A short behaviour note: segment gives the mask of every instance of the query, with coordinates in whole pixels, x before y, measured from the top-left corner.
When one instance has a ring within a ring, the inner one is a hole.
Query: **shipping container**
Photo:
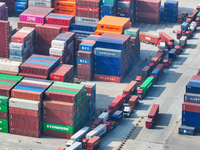
[[[140,40],[146,43],[147,42],[152,43],[157,45],[159,40],[159,37],[154,35],[152,35],[148,33],[140,32],[139,34]]]
[[[186,86],[186,93],[189,93],[200,94],[200,82],[199,82],[195,80],[191,81],[190,80]]]
[[[148,77],[142,84],[140,87],[140,89],[143,89],[145,94],[153,85],[154,79],[150,77]]]
[[[138,105],[139,101],[139,100],[138,96],[134,95],[129,99],[128,105],[129,103],[129,106],[134,108]]]
[[[128,99],[130,98],[130,96],[134,94],[137,90],[138,85],[137,81],[131,81],[123,91],[123,94],[126,94]]]
[[[81,129],[72,136],[70,140],[80,142],[82,141],[82,137],[83,139],[84,137],[90,130],[90,128],[88,127],[84,127]]]
[[[98,118],[103,119],[103,123],[105,123],[109,118],[109,113],[105,112],[102,112],[98,117]]]
[[[179,129],[179,134],[190,135],[194,135],[195,131],[195,127],[184,126],[180,126]]]
[[[116,112],[123,104],[124,100],[123,96],[120,95],[116,97],[111,103],[108,107],[110,111],[111,109],[112,113],[112,114]]]
[[[142,70],[142,76],[144,80],[150,75],[151,71],[152,71],[150,66],[145,66]]]
[[[182,110],[185,111],[193,112],[200,113],[200,104],[188,102],[184,102],[182,105]]]
[[[87,149],[90,150],[94,150],[99,147],[100,143],[100,137],[96,136],[95,136],[89,140],[87,144]]]
[[[86,138],[90,140],[92,137],[96,136],[100,137],[104,135],[105,134],[107,130],[107,126],[103,124],[101,124],[95,128],[87,134],[86,133]]]
[[[185,93],[184,96],[184,102],[196,103],[200,103],[200,95],[198,94],[189,93]]]

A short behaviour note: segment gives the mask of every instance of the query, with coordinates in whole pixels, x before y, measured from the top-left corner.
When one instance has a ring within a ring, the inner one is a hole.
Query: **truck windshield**
[[[152,122],[146,122],[146,124],[152,125]]]

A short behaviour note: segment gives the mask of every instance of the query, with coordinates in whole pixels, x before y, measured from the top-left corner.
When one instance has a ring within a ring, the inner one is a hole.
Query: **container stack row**
[[[186,92],[184,95],[184,101],[182,105],[182,125],[184,126],[193,127],[193,136],[194,132],[199,133],[200,131],[200,120],[199,122],[200,114],[200,77],[197,73],[197,75],[193,75],[189,82],[187,83],[186,88]],[[190,135],[191,135],[189,131],[186,128],[184,133],[183,131],[182,134],[188,134],[188,131]]]
[[[22,78],[21,76],[17,76],[11,75],[0,74],[0,132],[8,133],[9,131],[9,105],[8,101],[11,96],[11,91],[13,88]]]
[[[42,134],[42,102],[44,97],[44,93],[47,88],[53,83],[51,82],[53,81],[30,78],[24,78],[11,92],[11,97],[9,100],[9,119],[10,133],[13,134],[28,136],[35,137],[40,137]]]
[[[10,13],[14,13],[15,11],[15,1],[17,0],[0,0],[0,2],[2,2],[6,3],[6,5],[8,8],[8,12]]]
[[[45,7],[49,8],[53,7],[53,1],[55,0],[45,0],[39,1],[41,0],[37,1],[39,0],[28,0],[28,5],[31,6]]]
[[[75,17],[76,13],[76,0],[72,0],[68,1],[64,0],[55,0],[53,5],[54,5],[55,12],[58,13],[70,15],[74,15]]]
[[[18,16],[19,15],[27,9],[28,5],[28,0],[16,0],[15,5],[15,14]]]
[[[8,21],[8,8],[7,8],[5,3],[1,2],[0,3],[0,20]]]
[[[38,55],[34,54],[23,63],[20,67],[20,75],[26,77],[30,77],[42,79],[48,79],[50,74],[60,63],[60,59],[58,57],[46,56],[42,55]]]
[[[69,64],[73,65],[74,63],[74,57],[75,53],[74,52],[75,38],[75,34],[71,32],[63,32],[59,34],[55,39],[51,41],[51,48],[49,50],[49,55],[52,56],[59,57],[61,62],[61,63],[65,64]]]
[[[160,14],[161,0],[136,0],[136,22],[145,23],[154,24],[158,24],[160,20]]]
[[[172,0],[167,0],[164,4],[164,17],[163,21],[168,22],[177,22],[178,12],[178,1]]]
[[[59,82],[54,82],[50,87],[45,93],[45,100],[43,103],[44,107],[43,116],[44,123],[43,121],[43,130],[44,128],[43,134],[49,136],[64,138],[70,139],[71,136],[78,130],[82,127],[83,127],[85,123],[88,119],[87,114],[85,117],[84,113],[87,113],[86,108],[88,108],[89,102],[89,98],[84,85],[78,84]]]
[[[23,27],[11,37],[11,43],[9,45],[9,59],[13,61],[17,61],[22,62],[26,61],[33,53],[34,55],[35,46],[34,48],[35,42],[34,38],[35,36],[35,32],[34,28],[27,27]]]

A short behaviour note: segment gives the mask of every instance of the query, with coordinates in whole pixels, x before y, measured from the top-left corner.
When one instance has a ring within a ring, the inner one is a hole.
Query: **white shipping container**
[[[30,1],[28,2],[29,6],[35,6],[42,7],[46,7],[51,8],[52,7],[52,3],[50,2],[51,3],[47,2],[42,2],[34,1]]]
[[[57,48],[51,47],[49,50],[49,54],[52,55],[59,56],[63,56],[64,52],[64,49]]]
[[[5,71],[15,72],[19,73],[19,69],[20,69],[21,62],[16,61],[12,61],[4,58],[0,58],[0,70]]]
[[[101,137],[101,136],[105,134],[107,130],[107,126],[105,124],[101,124],[95,128],[87,134],[86,133],[86,138],[90,140],[92,137],[97,136]]]
[[[52,2],[52,0],[30,0],[28,1],[32,1],[45,2]]]
[[[42,106],[40,101],[36,101],[24,99],[12,98],[10,98],[9,101],[9,107],[11,107],[25,109],[38,111],[41,109],[41,105]]]
[[[90,128],[88,127],[84,127],[81,129],[72,136],[71,139],[73,141],[81,142],[82,138],[90,131]]]
[[[70,146],[71,147],[66,148],[66,150],[82,150],[82,143],[80,142],[75,142],[75,143]]]
[[[56,40],[52,40],[51,45],[51,47],[63,49],[66,47],[66,41]]]
[[[25,47],[26,46],[22,43],[18,43],[12,42],[9,44],[9,49],[18,50],[22,51]]]
[[[105,123],[107,121],[109,117],[109,113],[105,112],[103,112],[97,117],[103,119],[103,123]]]
[[[28,83],[32,83],[36,84],[45,85],[48,87],[52,84],[52,81],[48,80],[39,79],[26,77],[20,82]]]

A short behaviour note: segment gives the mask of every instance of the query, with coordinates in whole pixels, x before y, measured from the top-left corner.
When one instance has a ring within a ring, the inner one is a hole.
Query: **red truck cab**
[[[111,121],[112,122],[108,121],[107,121],[104,123],[107,127],[107,131],[108,133],[115,127],[115,123]]]
[[[190,31],[186,31],[185,33],[185,37],[186,35],[188,39],[190,39],[192,34],[192,32]]]
[[[165,59],[164,58],[163,63],[166,69],[167,68],[170,66],[170,65],[172,61],[171,59]]]
[[[83,149],[87,149],[87,144],[89,140],[90,139],[84,138],[82,141],[82,147]]]
[[[177,33],[177,39],[180,39],[182,37],[183,33],[183,31],[182,30],[178,30]]]
[[[157,117],[159,110],[159,105],[157,104],[153,104],[153,105],[148,115],[148,118],[146,120],[146,128],[150,128],[148,129],[152,128],[153,125],[156,117]]]
[[[195,21],[199,27],[200,23],[200,17],[197,17],[195,20]]]
[[[137,76],[135,80],[136,81],[138,82],[138,87],[139,85],[139,88],[142,83],[142,76]]]
[[[142,89],[138,89],[137,94],[139,98],[139,99],[143,99],[145,95],[144,92],[144,90]]]
[[[178,45],[177,46],[176,44],[175,49],[177,49],[177,54],[179,55],[180,54],[182,50],[182,46]]]

